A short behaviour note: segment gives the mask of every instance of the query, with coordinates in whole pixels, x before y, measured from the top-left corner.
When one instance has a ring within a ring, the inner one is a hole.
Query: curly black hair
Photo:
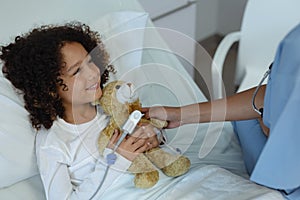
[[[97,32],[91,30],[88,25],[77,22],[72,22],[62,25],[46,25],[33,29],[29,33],[16,37],[14,42],[6,46],[1,46],[1,51],[0,58],[4,63],[2,71],[6,78],[10,80],[15,87],[20,90],[23,95],[26,110],[28,111],[32,126],[38,130],[43,126],[47,129],[51,128],[53,122],[58,116],[63,118],[65,110],[62,103],[61,99],[58,94],[57,86],[66,86],[60,77],[60,73],[63,63],[61,49],[66,42],[78,42],[89,52],[94,62],[100,69],[103,74],[101,78],[101,87],[108,79],[108,70],[113,68],[108,66],[109,56]]]

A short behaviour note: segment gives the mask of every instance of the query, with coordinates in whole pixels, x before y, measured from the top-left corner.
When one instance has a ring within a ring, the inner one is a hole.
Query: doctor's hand
[[[146,108],[142,108],[142,111],[147,119],[153,118],[161,120],[165,120],[168,121],[168,126],[165,128],[175,128],[180,126],[184,124],[183,123],[181,120],[181,108],[179,107],[174,107],[160,106],[156,106],[154,107]]]
[[[156,134],[154,130],[153,126],[149,125],[145,126],[138,127],[134,133],[130,135],[127,135],[120,144],[116,151],[124,157],[131,161],[133,161],[139,154],[158,146],[159,144]],[[117,142],[121,136],[121,135],[116,129],[115,131],[108,146],[110,148],[114,148],[114,146]]]

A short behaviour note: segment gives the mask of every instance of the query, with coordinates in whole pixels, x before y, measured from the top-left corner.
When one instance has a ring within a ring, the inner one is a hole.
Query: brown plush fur
[[[132,163],[128,170],[130,172],[135,174],[134,182],[136,187],[141,188],[149,188],[156,184],[159,179],[159,174],[156,168],[160,169],[168,176],[174,177],[179,176],[187,172],[190,166],[190,162],[188,158],[181,155],[175,155],[165,152],[161,148],[157,147],[143,154],[139,154],[139,155]],[[135,110],[141,110],[141,105],[139,99],[138,99],[131,103],[120,103],[116,97],[116,93],[122,84],[127,84],[121,81],[115,81],[106,85],[103,90],[103,94],[99,102],[103,109],[106,114],[110,116],[110,120],[109,124],[101,133],[98,141],[100,154],[103,154],[104,149],[107,145],[115,129],[121,130],[120,128],[128,118],[131,112]],[[154,126],[158,128],[162,128],[167,125],[165,121],[141,119],[141,123],[150,123]]]

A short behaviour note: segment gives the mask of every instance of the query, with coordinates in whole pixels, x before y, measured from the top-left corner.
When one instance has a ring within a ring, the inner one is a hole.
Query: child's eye
[[[74,71],[73,76],[77,74],[80,70],[80,68],[77,68],[75,72]]]

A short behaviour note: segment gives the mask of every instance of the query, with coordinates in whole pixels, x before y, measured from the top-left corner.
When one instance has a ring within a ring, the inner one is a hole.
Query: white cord
[[[140,111],[136,110],[132,112],[128,119],[124,124],[122,127],[123,132],[122,135],[117,142],[117,143],[114,148],[112,153],[108,154],[106,157],[107,165],[103,178],[101,182],[89,200],[92,200],[98,192],[102,186],[105,180],[108,173],[109,169],[111,165],[115,164],[117,157],[117,156],[115,153],[116,150],[127,134],[131,134],[135,128],[137,124],[140,120],[143,115]]]

